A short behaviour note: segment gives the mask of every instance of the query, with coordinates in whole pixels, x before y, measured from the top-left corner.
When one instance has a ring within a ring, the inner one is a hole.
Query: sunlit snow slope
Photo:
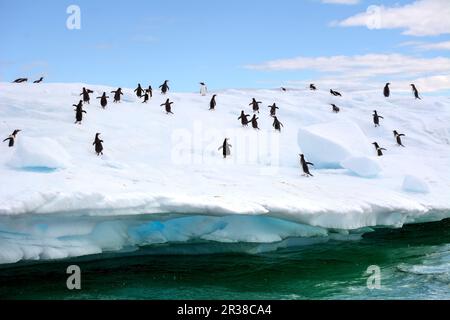
[[[291,237],[322,237],[330,230],[351,230],[371,226],[400,226],[406,223],[438,220],[450,216],[450,99],[446,97],[426,97],[415,101],[412,96],[393,93],[388,100],[380,93],[342,92],[343,97],[332,97],[326,88],[314,92],[307,90],[229,90],[217,92],[216,111],[208,111],[212,92],[205,96],[195,93],[171,93],[164,97],[156,92],[147,105],[135,96],[132,89],[125,89],[122,103],[112,104],[112,87],[80,84],[16,84],[0,83],[0,134],[3,141],[15,128],[21,130],[12,149],[6,143],[0,144],[0,264],[26,259],[52,259],[122,249],[127,246],[199,239],[223,242],[276,242]],[[258,121],[261,131],[242,127],[238,119],[241,109],[253,116],[249,103],[253,97],[262,102]],[[73,104],[78,103],[82,86],[95,90],[81,126],[76,124]],[[268,106],[275,102],[279,108],[277,115],[283,126],[280,133],[273,129]],[[316,165],[310,169],[314,177],[304,178],[299,163],[299,152]],[[92,144],[97,131],[104,141],[104,155],[97,158]],[[224,159],[218,150],[226,136],[231,144],[231,157]],[[98,96],[105,90],[111,98],[105,110],[100,107]],[[403,139],[405,149],[396,145],[392,130],[407,134]],[[168,97],[173,103],[173,115],[167,115],[161,105]],[[373,109],[383,116],[380,127],[375,128],[372,122]],[[388,151],[378,158],[372,143],[376,141]],[[335,103],[341,110],[339,114],[332,113],[330,103]],[[272,219],[255,219],[241,215],[261,215]],[[239,215],[243,218],[237,221],[229,215]]]

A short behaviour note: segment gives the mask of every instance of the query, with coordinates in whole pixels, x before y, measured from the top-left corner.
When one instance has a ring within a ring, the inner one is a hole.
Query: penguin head
[[[96,138],[98,138],[98,136],[102,133],[96,133]]]
[[[299,154],[299,156],[303,159],[304,158],[304,154]]]
[[[398,132],[395,130],[393,130],[394,135],[398,135]]]
[[[16,136],[17,132],[18,133],[22,131],[20,129],[16,129],[15,131],[14,129],[14,133],[13,131],[12,136]]]
[[[214,99],[217,95],[215,94],[213,95]]]

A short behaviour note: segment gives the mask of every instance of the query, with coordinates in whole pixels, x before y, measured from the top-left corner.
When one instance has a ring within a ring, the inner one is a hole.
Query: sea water
[[[239,253],[247,244],[241,243],[221,244],[210,242],[194,242],[143,247],[136,251],[95,255],[80,258],[43,262],[24,262],[0,266],[0,298],[5,299],[450,299],[450,219],[439,222],[409,225],[399,229],[380,229],[364,234],[359,240],[343,241],[331,240],[307,245],[291,246],[273,251],[256,253]],[[81,290],[68,290],[66,286],[67,275],[66,270],[68,265],[79,265],[81,272]],[[379,286],[373,286],[373,275],[371,266],[379,267]]]

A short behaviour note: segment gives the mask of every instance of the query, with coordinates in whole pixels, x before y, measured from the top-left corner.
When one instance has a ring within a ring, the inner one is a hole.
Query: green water
[[[450,219],[439,222],[406,226],[401,229],[381,229],[364,235],[362,239],[355,241],[333,241],[305,246],[292,247],[272,252],[253,255],[248,254],[170,255],[148,255],[145,248],[131,254],[100,255],[62,261],[41,263],[24,263],[0,267],[0,298],[5,299],[450,299]],[[78,264],[82,271],[82,290],[70,292],[66,287],[66,267],[71,264]],[[369,275],[365,272],[370,265],[378,265],[381,270],[381,288],[370,290],[366,285]],[[195,244],[179,244],[187,249]],[[204,243],[195,246],[209,246],[212,244]]]

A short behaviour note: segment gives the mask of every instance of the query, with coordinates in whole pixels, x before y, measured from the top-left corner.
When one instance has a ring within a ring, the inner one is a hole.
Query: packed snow
[[[400,227],[406,223],[433,221],[450,217],[450,97],[425,96],[422,100],[394,92],[388,100],[379,92],[341,92],[344,97],[332,97],[326,87],[313,92],[305,89],[275,90],[225,90],[206,94],[170,92],[165,97],[156,91],[148,103],[136,97],[132,89],[125,89],[121,104],[109,101],[104,111],[97,98],[105,91],[112,99],[112,87],[82,84],[18,84],[0,83],[0,132],[3,141],[16,129],[21,129],[12,148],[5,142],[0,147],[0,264],[24,260],[57,259],[156,244],[199,240],[217,243],[240,243],[279,244],[294,238],[323,239],[380,226]],[[250,103],[253,97],[262,102],[258,121],[260,130],[242,127],[238,118],[241,110],[252,115]],[[81,125],[75,124],[74,104],[79,103],[82,86],[94,90]],[[277,117],[283,125],[280,132],[274,130],[267,106],[275,102],[278,106]],[[299,161],[299,153],[315,165],[309,168],[314,177],[304,178]],[[104,142],[103,156],[97,156],[92,144],[97,131]],[[219,149],[225,138],[229,138],[232,155],[224,159]],[[372,122],[373,109],[384,117],[380,127],[375,128]],[[406,133],[402,140],[406,148],[397,146],[392,130]],[[161,105],[169,97],[174,115],[166,114]],[[208,111],[212,93],[217,94],[216,111]],[[387,149],[382,157],[377,156],[373,141]],[[336,104],[342,112],[333,114],[330,103]]]
[[[410,175],[406,175],[403,181],[403,185],[402,187],[404,191],[410,192],[427,193],[429,192],[429,188],[427,182],[420,178]]]

